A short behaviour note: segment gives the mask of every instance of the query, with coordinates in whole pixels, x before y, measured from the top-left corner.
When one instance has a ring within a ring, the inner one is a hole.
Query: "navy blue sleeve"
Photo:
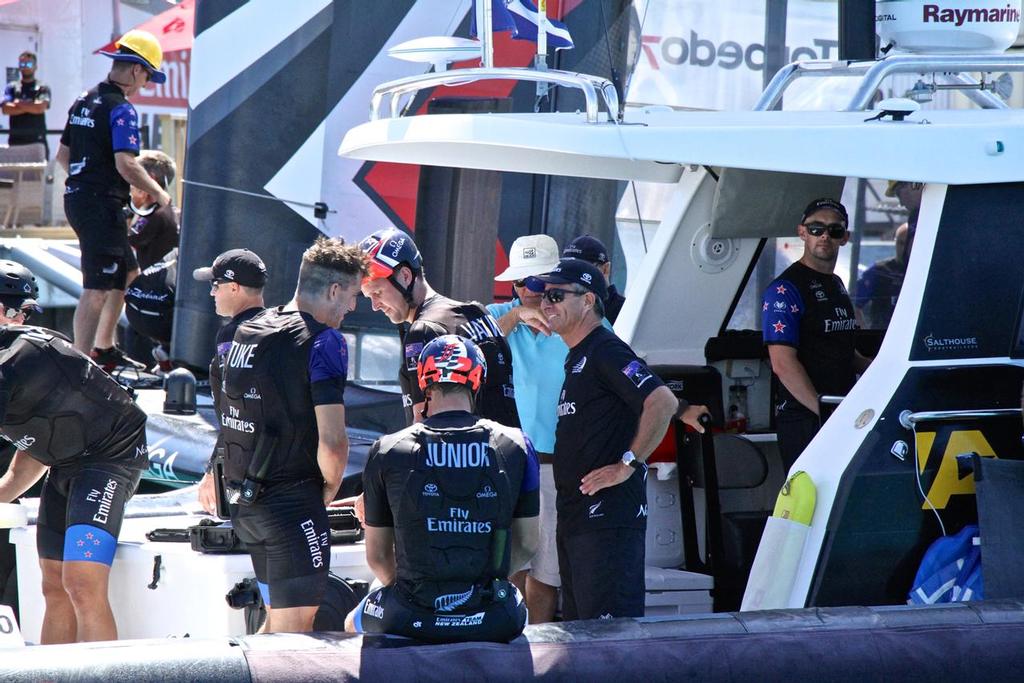
[[[140,139],[137,114],[133,106],[126,102],[115,107],[111,110],[109,123],[111,130],[112,148],[113,152],[129,152],[136,156],[140,149]]]
[[[795,285],[789,281],[777,279],[768,286],[763,294],[762,319],[762,330],[764,343],[769,345],[774,344],[786,345],[795,347],[799,346],[799,332],[800,322],[804,312],[804,303]]]
[[[539,491],[540,485],[539,460],[531,440],[526,434],[522,433],[526,448],[524,452],[526,456],[523,477],[513,514],[515,518],[533,517],[539,515]]]
[[[308,371],[313,405],[331,405],[344,403],[344,392],[347,375],[348,360],[347,345],[344,338],[338,330],[330,328],[321,332],[314,341],[310,351]]]

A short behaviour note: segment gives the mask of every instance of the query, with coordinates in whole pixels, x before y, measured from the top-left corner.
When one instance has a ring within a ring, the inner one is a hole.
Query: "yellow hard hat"
[[[148,68],[150,72],[150,80],[158,84],[166,82],[166,74],[160,70],[163,53],[161,45],[151,33],[137,29],[132,29],[123,35],[114,45],[119,49],[115,52],[100,51],[104,55],[110,57],[116,61],[128,61],[138,63]]]

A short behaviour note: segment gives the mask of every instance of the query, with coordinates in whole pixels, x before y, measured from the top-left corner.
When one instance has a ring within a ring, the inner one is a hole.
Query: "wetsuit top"
[[[0,329],[0,435],[46,466],[59,466],[86,461],[117,461],[143,468],[148,463],[147,454],[130,449],[144,429],[146,416],[126,391],[90,359],[73,348],[69,341],[54,331],[28,326],[7,326]]]
[[[126,202],[129,197],[129,183],[117,172],[114,153],[123,152],[138,155],[140,147],[137,113],[119,87],[108,82],[102,82],[91,90],[79,96],[69,110],[68,119],[60,141],[70,149],[69,173],[66,185],[68,193],[84,190],[103,195],[109,195]]]
[[[210,388],[216,414],[220,416],[224,360],[230,348],[235,332],[240,324],[261,313],[266,309],[259,307],[252,307],[241,312],[232,317],[227,323],[218,330],[216,337],[216,351],[210,362],[209,369]],[[214,449],[214,454],[219,446],[224,446],[220,431]]]
[[[475,302],[465,303],[456,301],[435,293],[426,298],[417,310],[415,318],[402,340],[404,354],[399,376],[408,423],[414,421],[413,406],[425,399],[418,385],[416,374],[416,364],[424,345],[436,337],[446,334],[454,334],[471,339],[481,348],[487,365],[486,380],[477,397],[476,412],[481,416],[507,426],[520,427],[513,385],[513,364],[511,350],[496,321],[481,304]]]
[[[18,145],[39,142],[46,143],[46,119],[43,113],[37,114],[25,113],[10,116],[10,125],[9,144]],[[50,87],[36,80],[27,83],[19,80],[8,83],[5,89],[3,98],[3,102],[12,102],[18,100],[49,103],[51,99]]]
[[[615,286],[610,284],[608,287],[608,297],[605,303],[605,316],[613,325],[617,318],[625,301],[625,297],[619,292]]]
[[[856,321],[851,300],[841,279],[833,274],[823,274],[796,261],[765,289],[761,314],[764,343],[786,345],[796,348],[798,357],[818,394],[845,395],[855,382],[854,358]],[[780,382],[780,410],[788,408],[799,410],[802,406]]]
[[[179,244],[179,231],[173,206],[165,205],[152,212],[149,216],[138,216],[130,227],[127,240],[135,251],[140,270],[145,270],[162,259]]]
[[[347,346],[340,332],[318,322],[308,313],[278,307],[269,309],[238,326],[224,362],[219,413],[225,452],[225,477],[229,483],[242,481],[255,454],[269,459],[261,480],[267,485],[306,479],[322,479],[317,459],[318,435],[314,406],[342,404],[347,372]]]
[[[906,265],[899,259],[894,257],[876,263],[867,269],[857,282],[857,291],[853,301],[856,307],[862,310],[865,324],[870,329],[884,329],[888,327],[906,274]]]
[[[578,491],[582,478],[591,471],[620,461],[634,439],[645,400],[648,395],[663,384],[634,353],[630,347],[607,328],[600,325],[570,350],[565,363],[565,379],[559,401],[553,469],[557,493],[557,513],[559,527],[581,531],[609,528],[645,528],[647,514],[644,474],[642,467],[623,483],[600,491],[591,497]]]
[[[460,410],[436,414],[399,432],[381,437],[372,447],[363,475],[366,524],[374,527],[394,527],[398,588],[415,603],[429,610],[473,609],[487,598],[480,592],[493,579],[507,579],[511,541],[509,532],[513,518],[532,517],[539,513],[539,466],[532,446],[522,432]]]

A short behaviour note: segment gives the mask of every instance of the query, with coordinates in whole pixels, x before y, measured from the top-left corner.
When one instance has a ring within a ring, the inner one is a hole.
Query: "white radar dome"
[[[883,47],[892,44],[894,49],[901,52],[941,54],[946,53],[1001,53],[1014,43],[1021,29],[1021,14],[1022,0],[876,0],[876,25]]]

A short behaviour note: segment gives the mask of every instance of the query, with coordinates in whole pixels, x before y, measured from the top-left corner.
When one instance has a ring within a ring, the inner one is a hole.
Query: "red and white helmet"
[[[473,341],[453,334],[438,336],[426,344],[421,353],[417,365],[417,379],[421,390],[438,383],[452,383],[468,387],[474,394],[481,387],[486,377],[486,362],[480,349]]]

